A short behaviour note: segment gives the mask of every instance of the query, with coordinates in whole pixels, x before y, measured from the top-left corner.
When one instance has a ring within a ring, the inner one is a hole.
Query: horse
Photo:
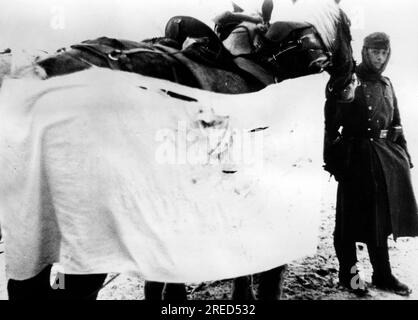
[[[224,16],[218,17],[216,29],[217,35],[208,27],[196,19],[189,17],[173,17],[168,23],[166,29],[166,37],[150,39],[139,43],[132,41],[102,37],[98,39],[85,41],[39,61],[29,68],[38,76],[48,78],[83,70],[96,66],[138,73],[144,75],[168,80],[188,86],[216,92],[233,94],[258,91],[271,84],[297,77],[327,71],[331,76],[326,89],[326,96],[332,95],[341,100],[345,100],[347,96],[346,88],[350,85],[355,64],[352,56],[349,20],[343,11],[334,3],[328,3],[316,9],[322,13],[320,20],[297,22],[299,23],[278,21],[270,24],[272,6],[263,5],[262,17],[241,16],[235,11],[241,11],[235,7],[232,21]],[[265,300],[280,296],[280,284],[284,266],[261,274],[261,281],[269,292],[261,295]],[[233,297],[238,299],[251,297],[251,292],[242,289],[249,288],[248,277],[235,279]],[[225,34],[225,26],[233,25],[232,31]],[[149,292],[155,292],[159,296],[159,289],[148,287]],[[186,40],[192,40],[191,45],[185,46]],[[24,68],[22,73],[27,73],[28,68]],[[185,292],[180,286],[180,292]],[[238,21],[233,20],[238,17]]]
[[[168,80],[185,85],[215,92],[237,94],[258,91],[269,85],[293,78],[327,71],[331,76],[327,88],[327,95],[333,95],[343,100],[344,89],[349,85],[355,63],[352,58],[350,26],[349,19],[333,0],[310,4],[309,9],[316,11],[316,15],[303,17],[304,21],[278,21],[270,24],[271,11],[273,7],[264,5],[262,15],[257,17],[236,13],[227,12],[216,17],[216,32],[200,21],[192,17],[176,16],[168,21],[165,30],[165,36],[145,40],[141,42],[103,37],[84,41],[66,48],[59,49],[57,53],[36,62],[34,72],[45,78],[76,72],[95,66],[138,73],[144,75]],[[303,2],[293,10],[307,10]],[[224,30],[232,25],[234,29],[226,36]],[[235,5],[234,10],[239,10]]]

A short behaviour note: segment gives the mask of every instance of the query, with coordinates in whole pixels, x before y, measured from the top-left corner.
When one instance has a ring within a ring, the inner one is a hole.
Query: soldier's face
[[[388,58],[389,52],[389,50],[385,49],[383,49],[369,48],[368,51],[369,58],[372,65],[378,70],[382,67]]]

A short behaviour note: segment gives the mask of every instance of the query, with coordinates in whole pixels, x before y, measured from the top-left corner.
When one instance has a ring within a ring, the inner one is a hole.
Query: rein
[[[295,40],[291,40],[281,44],[279,47],[279,51],[267,59],[268,62],[272,62],[277,60],[277,58],[284,54],[289,52],[289,51],[306,49],[311,50],[321,50],[326,47],[322,38],[319,33],[315,32],[311,33],[308,33],[299,38]],[[332,59],[333,55],[331,51],[327,49],[324,53],[331,63],[327,66],[332,66]],[[320,43],[318,43],[314,35],[315,34],[319,39]],[[312,28],[314,27],[309,27]]]
[[[161,54],[166,52],[160,52],[158,51],[145,48],[133,48],[135,49],[131,49],[125,50],[115,49],[111,52],[107,54],[107,56],[110,60],[117,61],[126,56],[137,53],[148,52],[155,53],[159,53]]]
[[[107,46],[101,45],[96,46],[88,44],[80,44],[71,46],[72,49],[76,49],[82,51],[86,51],[95,55],[101,58],[106,61],[111,69],[121,69],[118,63],[123,63],[129,71],[133,71],[133,67],[130,61],[128,56],[137,53],[147,52],[161,54],[166,53],[146,48],[136,48],[123,50],[119,49],[115,49]],[[84,59],[80,58],[81,61],[85,62]]]

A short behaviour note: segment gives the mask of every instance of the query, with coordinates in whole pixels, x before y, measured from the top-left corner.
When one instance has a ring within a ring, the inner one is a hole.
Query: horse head
[[[278,83],[284,80],[322,72],[327,67],[331,64],[331,54],[326,48],[320,36],[314,27],[310,24],[305,22],[278,21],[271,24],[268,28],[262,40],[257,53],[259,60],[275,73],[274,74]]]
[[[297,14],[287,18],[290,20],[264,24],[266,28],[264,32],[258,39],[259,43],[256,47],[255,54],[261,63],[269,70],[273,72],[277,82],[326,71],[331,75],[326,87],[326,96],[334,98],[339,101],[347,102],[352,100],[357,82],[354,74],[355,64],[351,44],[350,21],[346,15],[340,8],[337,2],[324,0],[325,1],[298,1],[295,10]],[[296,15],[302,13],[300,17]]]

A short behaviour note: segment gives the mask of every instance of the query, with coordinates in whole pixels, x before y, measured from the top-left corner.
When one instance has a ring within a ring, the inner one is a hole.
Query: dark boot
[[[233,281],[232,294],[232,300],[246,301],[251,300],[255,300],[255,297],[252,288],[252,276],[242,276],[244,277],[239,277],[234,279]]]
[[[278,267],[259,274],[258,299],[264,301],[279,300],[281,299],[283,282],[284,278],[284,274],[287,269],[287,265],[283,265]]]
[[[163,300],[176,301],[186,301],[187,299],[187,293],[186,289],[185,284],[181,283],[166,283],[164,287],[163,294]]]
[[[351,292],[360,297],[362,297],[366,296],[369,292],[365,279],[362,278],[356,265],[354,265],[351,269],[349,275],[340,273],[339,278],[339,284],[346,289],[347,289]]]
[[[383,246],[368,246],[370,261],[373,267],[372,283],[376,288],[387,291],[392,292],[396,294],[404,296],[408,296],[412,291],[407,285],[401,282],[392,274],[391,269],[388,249],[387,245]]]
[[[356,265],[358,261],[356,253],[356,246],[354,241],[352,242],[343,243],[334,236],[334,245],[336,253],[339,263],[339,285],[347,289],[358,296],[364,296],[368,294],[368,291],[365,280],[361,278],[358,270]]]
[[[349,284],[353,276],[351,272],[354,265],[355,266],[358,261],[357,260],[356,249],[355,242],[343,244],[340,240],[339,242],[334,236],[334,246],[337,258],[339,262],[339,282],[345,286],[349,286]]]

